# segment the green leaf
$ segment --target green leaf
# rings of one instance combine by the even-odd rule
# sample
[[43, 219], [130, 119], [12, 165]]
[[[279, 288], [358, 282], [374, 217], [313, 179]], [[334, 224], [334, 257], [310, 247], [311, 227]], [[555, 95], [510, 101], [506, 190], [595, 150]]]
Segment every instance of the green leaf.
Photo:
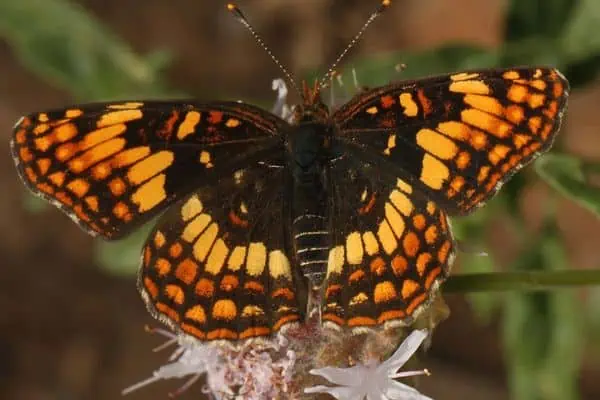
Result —
[[589, 184], [586, 177], [587, 172], [594, 170], [600, 171], [600, 164], [594, 163], [587, 163], [573, 156], [562, 154], [550, 153], [536, 161], [535, 166], [537, 173], [553, 188], [576, 202], [583, 207], [591, 211], [600, 217], [600, 189]]
[[600, 53], [600, 37], [597, 33], [600, 22], [600, 2], [596, 0], [580, 0], [565, 28], [565, 30], [561, 38], [561, 46], [565, 51], [571, 61], [588, 59], [591, 56], [598, 56]]
[[535, 36], [542, 37], [557, 37], [577, 7], [579, 0], [512, 0], [509, 5], [506, 16], [505, 32], [504, 36], [507, 41], [517, 41]]
[[133, 97], [157, 95], [164, 92], [158, 80], [158, 70], [166, 64], [164, 56], [151, 55], [146, 59], [136, 55], [130, 47], [121, 41], [98, 21], [77, 4], [64, 0], [21, 0], [0, 2], [0, 36], [7, 41], [25, 66], [55, 85], [71, 92], [75, 97], [86, 100], [108, 99], [118, 97]]
[[[484, 293], [470, 293], [466, 294], [467, 299], [479, 322], [483, 324], [489, 324], [494, 316], [494, 312], [502, 305], [502, 297], [497, 293], [488, 292]], [[492, 255], [483, 256], [471, 255], [463, 253], [460, 256], [461, 274], [474, 273], [493, 273], [497, 271]]]
[[154, 225], [155, 221], [141, 227], [134, 233], [126, 238], [115, 242], [97, 241], [95, 249], [95, 259], [99, 266], [109, 273], [120, 276], [132, 276], [137, 272], [140, 262], [140, 257], [141, 251], [150, 231]]

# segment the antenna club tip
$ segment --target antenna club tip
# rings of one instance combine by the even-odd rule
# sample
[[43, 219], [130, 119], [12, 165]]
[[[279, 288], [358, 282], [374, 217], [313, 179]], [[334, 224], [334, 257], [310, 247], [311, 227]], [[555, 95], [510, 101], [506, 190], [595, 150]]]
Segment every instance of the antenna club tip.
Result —
[[381, 5], [384, 7], [389, 7], [391, 5], [392, 1], [390, 0], [382, 0]]
[[233, 3], [228, 3], [227, 2], [226, 7], [228, 11], [233, 11], [237, 9], [238, 7]]

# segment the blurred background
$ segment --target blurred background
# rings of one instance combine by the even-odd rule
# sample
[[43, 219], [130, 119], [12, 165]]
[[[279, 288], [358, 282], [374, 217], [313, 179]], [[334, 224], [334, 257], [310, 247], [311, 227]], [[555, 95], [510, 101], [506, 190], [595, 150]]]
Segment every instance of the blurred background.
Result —
[[[66, 216], [30, 196], [18, 179], [7, 147], [13, 124], [23, 114], [81, 102], [116, 99], [194, 97], [204, 100], [244, 100], [270, 108], [274, 98], [270, 82], [282, 74], [239, 23], [227, 13], [223, 0], [0, 0], [0, 134], [6, 150], [0, 153], [0, 178], [3, 186], [0, 209], [0, 398], [24, 400], [119, 399], [121, 389], [150, 375], [170, 354], [150, 351], [163, 340], [144, 331], [144, 325], [159, 326], [148, 315], [136, 291], [134, 279], [143, 233], [113, 245], [93, 240], [77, 228]], [[385, 15], [376, 21], [339, 70], [352, 90], [351, 68], [355, 68], [361, 85], [377, 85], [396, 80], [482, 67], [546, 64], [558, 66], [572, 83], [567, 117], [553, 152], [522, 171], [487, 207], [467, 218], [454, 220], [456, 235], [471, 248], [490, 252], [489, 258], [461, 253], [453, 271], [457, 273], [600, 268], [600, 122], [598, 107], [600, 100], [600, 3], [596, 0], [397, 0]], [[512, 292], [445, 295], [452, 314], [434, 334], [433, 345], [424, 363], [434, 376], [420, 380], [422, 392], [436, 399], [600, 399], [600, 288], [579, 288], [533, 293]], [[375, 8], [379, 0], [239, 0], [239, 6], [282, 62], [298, 77], [312, 76], [330, 65]], [[128, 399], [162, 399], [184, 382], [171, 380], [131, 394]], [[181, 399], [204, 398], [199, 384], [184, 394]], [[408, 67], [399, 73], [396, 66], [403, 63]]]

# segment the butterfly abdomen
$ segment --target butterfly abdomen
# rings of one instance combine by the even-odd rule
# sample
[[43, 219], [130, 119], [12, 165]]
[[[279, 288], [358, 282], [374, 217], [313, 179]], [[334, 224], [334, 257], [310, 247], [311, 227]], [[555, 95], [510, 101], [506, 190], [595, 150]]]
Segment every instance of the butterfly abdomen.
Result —
[[327, 258], [329, 247], [329, 235], [327, 219], [323, 213], [317, 213], [308, 211], [295, 217], [293, 223], [294, 250], [297, 263], [301, 270], [303, 275], [307, 277], [313, 285], [318, 285], [322, 282], [327, 266]]

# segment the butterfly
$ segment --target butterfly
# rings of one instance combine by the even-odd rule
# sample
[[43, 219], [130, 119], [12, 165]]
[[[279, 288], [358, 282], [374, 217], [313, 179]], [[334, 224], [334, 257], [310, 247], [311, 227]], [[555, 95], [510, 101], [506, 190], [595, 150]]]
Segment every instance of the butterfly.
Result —
[[174, 329], [204, 341], [234, 341], [268, 336], [303, 322], [316, 301], [324, 328], [359, 331], [410, 324], [430, 304], [442, 282], [448, 277], [457, 250], [448, 217], [470, 214], [490, 199], [510, 176], [551, 147], [565, 109], [569, 89], [568, 82], [556, 69], [544, 67], [475, 70], [397, 83], [362, 91], [333, 111], [321, 99], [322, 86], [303, 87], [301, 100], [288, 120], [253, 105], [239, 102], [133, 101], [81, 105], [24, 116], [15, 126], [11, 149], [19, 175], [29, 190], [60, 208], [88, 233], [115, 241], [160, 214], [158, 221], [143, 247], [137, 285], [150, 313]]

